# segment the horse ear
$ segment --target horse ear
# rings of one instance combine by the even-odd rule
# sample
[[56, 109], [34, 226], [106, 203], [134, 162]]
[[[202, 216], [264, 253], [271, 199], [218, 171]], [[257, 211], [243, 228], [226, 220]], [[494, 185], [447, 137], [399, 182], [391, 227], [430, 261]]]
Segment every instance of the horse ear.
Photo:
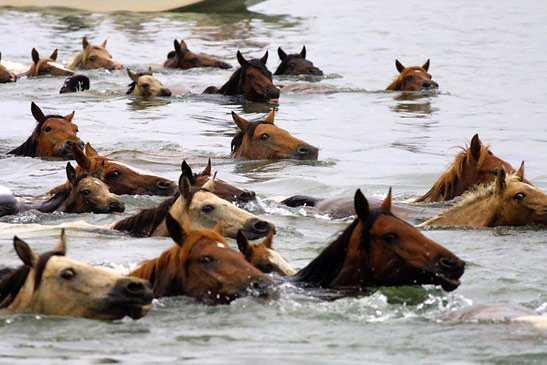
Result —
[[32, 114], [36, 121], [40, 123], [44, 121], [45, 117], [45, 116], [42, 110], [33, 102], [31, 102], [31, 110]]
[[520, 166], [518, 170], [515, 174], [520, 180], [521, 182], [524, 181], [524, 161], [522, 161]]
[[174, 48], [177, 55], [181, 55], [182, 53], [181, 47], [179, 42], [175, 39], [174, 42]]
[[72, 144], [72, 153], [74, 158], [78, 165], [82, 167], [84, 170], [89, 171], [91, 167], [91, 163], [89, 159], [84, 153], [82, 149], [76, 144]]
[[96, 179], [102, 180], [104, 175], [104, 168], [105, 162], [106, 161], [102, 160], [100, 165], [98, 169], [93, 173], [93, 177], [98, 178]]
[[278, 49], [278, 54], [281, 61], [284, 61], [286, 59], [287, 55], [282, 49], [280, 46]]
[[472, 138], [470, 147], [471, 155], [477, 162], [480, 158], [482, 143], [479, 138], [479, 134], [475, 134]]
[[390, 186], [388, 193], [386, 197], [381, 205], [381, 208], [387, 210], [387, 211], [391, 211], [392, 195], [392, 189]]
[[496, 187], [495, 191], [499, 194], [503, 192], [506, 187], [506, 171], [502, 163], [499, 167], [498, 169], [498, 173], [496, 179]]
[[74, 111], [69, 114], [65, 116], [65, 119], [69, 121], [70, 122], [71, 122], [75, 114], [75, 111]]
[[0, 51], [0, 63], [1, 61], [2, 55]]
[[400, 61], [396, 59], [395, 62], [396, 67], [400, 74], [405, 68], [405, 67]]
[[153, 75], [153, 71], [151, 67], [150, 66], [146, 73], [147, 74], [151, 76]]
[[241, 131], [246, 132], [250, 124], [250, 122], [245, 119], [234, 112], [232, 110], [232, 117], [234, 121], [238, 127]]
[[187, 45], [184, 40], [181, 40], [180, 42], [180, 46], [183, 51], [187, 51], [188, 49]]
[[191, 168], [186, 161], [187, 160], [183, 160], [183, 161], [181, 164], [181, 169], [182, 175], [186, 176], [189, 180], [191, 183], [195, 183], [193, 173]]
[[93, 157], [98, 156], [98, 152], [93, 148], [89, 142], [87, 142], [85, 146], [86, 151], [86, 155], [89, 157]]
[[62, 253], [64, 256], [66, 253], [66, 236], [64, 227], [61, 231], [61, 235], [58, 241], [53, 248], [53, 251], [55, 252]]
[[128, 67], [127, 70], [128, 75], [133, 82], [137, 82], [138, 78], [136, 74], [132, 72]]
[[170, 212], [167, 212], [166, 219], [166, 224], [169, 235], [177, 245], [182, 246], [184, 242], [184, 238], [185, 234], [184, 231], [178, 221], [176, 221], [173, 217]]
[[273, 124], [274, 123], [275, 115], [275, 108], [272, 108], [269, 114], [265, 117], [264, 121], [268, 122]]
[[251, 252], [251, 248], [247, 238], [241, 230], [238, 230], [236, 237], [237, 244], [240, 251], [245, 257], [250, 256]]
[[52, 53], [49, 58], [53, 60], [54, 61], [56, 61], [58, 54], [58, 49], [55, 49]]
[[107, 43], [107, 39], [105, 39], [103, 43], [101, 45], [102, 48], [106, 48]]
[[223, 236], [223, 226], [224, 228], [223, 220], [221, 219], [219, 219], [216, 224], [213, 230], [220, 235]]
[[213, 176], [209, 178], [209, 180], [201, 187], [204, 189], [214, 193], [215, 191], [215, 181], [217, 172], [215, 172]]
[[426, 70], [427, 71], [428, 71], [430, 64], [430, 59], [429, 59], [423, 64], [422, 68]]
[[27, 266], [31, 268], [35, 266], [39, 260], [39, 256], [35, 252], [35, 251], [30, 248], [27, 243], [20, 239], [16, 236], [14, 236], [14, 248], [17, 254], [22, 261]]
[[237, 59], [240, 65], [242, 66], [246, 66], [248, 63], [248, 62], [243, 56], [239, 50], [237, 52]]
[[66, 169], [67, 177], [71, 185], [73, 185], [75, 181], [76, 177], [75, 169], [73, 167], [70, 163], [71, 162], [67, 162]]
[[38, 51], [34, 48], [33, 48], [31, 53], [33, 62], [36, 64], [38, 63], [40, 59]]
[[211, 160], [209, 157], [206, 167], [204, 169], [200, 174], [200, 176], [210, 176], [211, 174]]
[[364, 221], [367, 219], [370, 213], [369, 205], [367, 200], [363, 194], [362, 193], [360, 189], [357, 189], [357, 190], [354, 197], [354, 207], [358, 218]]
[[270, 249], [272, 248], [273, 240], [273, 236], [275, 233], [275, 229], [273, 228], [271, 228], [267, 236], [262, 243], [264, 246]]
[[268, 57], [268, 52], [267, 50], [262, 58], [260, 58], [260, 60], [264, 65], [266, 65]]
[[89, 47], [89, 43], [86, 37], [83, 37], [82, 41], [82, 45], [84, 50], [88, 47]]
[[189, 197], [191, 189], [192, 186], [190, 181], [187, 176], [184, 173], [180, 175], [179, 182], [179, 189], [180, 193], [185, 200]]
[[304, 45], [300, 53], [300, 56], [305, 59], [306, 57], [306, 49], [305, 45]]

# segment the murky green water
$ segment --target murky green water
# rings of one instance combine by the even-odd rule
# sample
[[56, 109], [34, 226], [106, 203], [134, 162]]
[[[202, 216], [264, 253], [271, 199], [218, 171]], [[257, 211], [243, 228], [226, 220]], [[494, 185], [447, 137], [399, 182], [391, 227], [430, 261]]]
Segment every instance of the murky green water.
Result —
[[[544, 152], [547, 135], [544, 125], [547, 95], [547, 13], [543, 2], [476, 1], [427, 3], [415, 1], [389, 3], [360, 1], [337, 2], [268, 0], [250, 8], [252, 12], [229, 15], [184, 14], [106, 15], [56, 11], [45, 12], [0, 10], [0, 49], [4, 60], [29, 62], [32, 46], [45, 55], [59, 47], [59, 59], [67, 61], [86, 35], [95, 43], [108, 37], [108, 47], [115, 59], [136, 70], [151, 66], [166, 86], [186, 85], [196, 93], [188, 97], [143, 101], [124, 96], [129, 77], [123, 72], [91, 71], [92, 92], [62, 96], [57, 93], [63, 78], [21, 79], [14, 85], [0, 85], [0, 147], [2, 154], [23, 142], [34, 127], [29, 104], [33, 100], [47, 112], [65, 115], [75, 109], [81, 137], [101, 151], [128, 150], [166, 154], [166, 158], [125, 157], [128, 163], [176, 179], [181, 158], [187, 158], [199, 170], [210, 156], [222, 179], [256, 191], [261, 198], [301, 193], [333, 197], [351, 195], [358, 186], [368, 195], [381, 197], [392, 185], [396, 199], [415, 197], [426, 192], [456, 152], [449, 147], [466, 144], [475, 132], [500, 156], [516, 166], [525, 159], [527, 178], [545, 191], [547, 187]], [[25, 316], [0, 317], [0, 362], [120, 362], [267, 363], [398, 363], [451, 362], [538, 363], [547, 362], [546, 334], [526, 327], [500, 323], [441, 322], [437, 318], [471, 303], [516, 303], [547, 314], [547, 241], [543, 229], [429, 230], [426, 234], [469, 262], [459, 290], [448, 294], [434, 287], [383, 289], [369, 296], [324, 302], [284, 289], [280, 299], [267, 305], [243, 298], [228, 306], [208, 307], [183, 298], [161, 300], [139, 321], [102, 322], [78, 319]], [[226, 158], [235, 129], [229, 113], [233, 110], [249, 118], [267, 111], [260, 105], [198, 95], [208, 85], [221, 85], [231, 73], [225, 70], [166, 71], [160, 67], [175, 38], [184, 38], [191, 49], [219, 56], [236, 66], [235, 50], [257, 57], [270, 50], [269, 68], [277, 67], [277, 46], [296, 53], [305, 43], [309, 58], [329, 76], [322, 81], [347, 92], [328, 94], [282, 94], [276, 119], [278, 125], [321, 149], [319, 162], [236, 162]], [[252, 210], [278, 224], [274, 245], [297, 269], [307, 264], [346, 223], [301, 214], [264, 201]], [[134, 239], [123, 235], [71, 230], [69, 234], [69, 256], [95, 264], [126, 268], [163, 251], [172, 243], [162, 238]], [[20, 195], [38, 196], [65, 180], [64, 162], [12, 157], [0, 159], [0, 182]], [[396, 94], [382, 92], [396, 74], [394, 58], [410, 66], [431, 59], [430, 72], [441, 87], [439, 95], [407, 100]], [[30, 212], [1, 221], [50, 224], [81, 219], [98, 224], [110, 223], [115, 217], [94, 215], [47, 215]], [[39, 251], [50, 249], [58, 232], [20, 234]], [[0, 232], [1, 265], [19, 264], [11, 245], [12, 233]], [[126, 215], [158, 202], [159, 198], [122, 196], [128, 207]]]

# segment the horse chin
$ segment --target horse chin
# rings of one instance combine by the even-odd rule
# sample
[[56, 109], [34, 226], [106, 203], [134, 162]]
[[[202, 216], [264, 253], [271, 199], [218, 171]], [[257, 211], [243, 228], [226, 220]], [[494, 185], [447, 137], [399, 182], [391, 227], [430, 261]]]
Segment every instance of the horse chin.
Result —
[[434, 276], [434, 284], [439, 285], [446, 291], [449, 292], [453, 291], [458, 288], [460, 284], [460, 280], [447, 277], [447, 276], [441, 273], [435, 273]]

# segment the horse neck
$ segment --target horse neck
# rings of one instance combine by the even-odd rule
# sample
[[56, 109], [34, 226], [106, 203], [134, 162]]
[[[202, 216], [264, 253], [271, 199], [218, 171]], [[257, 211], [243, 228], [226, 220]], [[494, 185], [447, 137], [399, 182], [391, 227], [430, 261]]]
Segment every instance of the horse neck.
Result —
[[76, 54], [75, 54], [69, 62], [67, 66], [67, 68], [72, 69], [76, 69], [82, 66], [83, 56], [83, 51], [80, 52]]
[[243, 72], [243, 68], [241, 67], [237, 70], [236, 70], [230, 78], [218, 91], [219, 94], [228, 95], [237, 95], [241, 93], [241, 79]]
[[426, 194], [415, 200], [415, 202], [434, 202], [451, 200], [458, 196], [462, 195], [465, 191], [462, 181], [466, 163], [468, 163], [468, 159], [467, 152], [465, 151], [459, 154], [448, 170], [445, 171], [437, 180]]
[[36, 153], [38, 144], [36, 137], [35, 139], [36, 129], [31, 136], [21, 145], [15, 149], [9, 152], [9, 154], [12, 154], [17, 156], [36, 157]]
[[[498, 214], [498, 206], [496, 198], [494, 195], [496, 193], [491, 193], [487, 195], [475, 197], [463, 197], [461, 202], [457, 203], [454, 207], [448, 209], [436, 217], [423, 223], [425, 225], [458, 225], [463, 226], [486, 227], [492, 226]], [[470, 193], [474, 194], [478, 193]]]
[[76, 198], [73, 193], [74, 189], [72, 189], [69, 193], [65, 195], [65, 199], [55, 211], [68, 213], [72, 213], [76, 212], [78, 205], [77, 199]]
[[72, 187], [69, 182], [67, 185], [62, 187], [62, 189], [58, 190], [55, 195], [41, 205], [38, 210], [43, 213], [49, 213], [57, 211], [65, 212], [67, 210], [63, 210], [67, 207], [61, 207], [67, 204], [66, 202], [72, 192]]
[[401, 77], [402, 75], [400, 74], [385, 90], [396, 91], [400, 90], [403, 82], [403, 78]]
[[4, 305], [4, 303], [0, 303], [0, 308], [7, 308], [8, 310], [17, 311], [27, 308], [31, 305], [35, 284], [35, 270], [23, 267], [24, 268], [19, 269], [21, 274], [26, 274], [26, 278], [24, 284], [20, 288], [13, 299], [7, 298], [6, 297], [8, 305]]

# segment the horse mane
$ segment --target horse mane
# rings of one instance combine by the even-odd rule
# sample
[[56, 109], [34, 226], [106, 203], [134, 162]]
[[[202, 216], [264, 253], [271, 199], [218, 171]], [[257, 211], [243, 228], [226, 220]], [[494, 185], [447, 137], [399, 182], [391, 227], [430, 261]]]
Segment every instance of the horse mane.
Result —
[[80, 51], [71, 58], [68, 63], [67, 68], [71, 69], [75, 69], [79, 67], [82, 63], [83, 57], [83, 51]]
[[392, 90], [396, 91], [400, 90], [405, 77], [406, 77], [409, 72], [414, 71], [421, 71], [427, 74], [427, 71], [421, 66], [411, 66], [404, 69], [386, 89], [387, 90]]
[[257, 127], [262, 124], [267, 124], [272, 125], [275, 123], [264, 121], [265, 120], [261, 120], [257, 121], [249, 122], [249, 126], [246, 131], [243, 131], [239, 130], [237, 134], [234, 137], [231, 142], [231, 151], [233, 152], [237, 151], [240, 147], [243, 141], [244, 136], [247, 134], [251, 138], [253, 137]]
[[290, 54], [283, 60], [274, 73], [274, 75], [283, 75], [287, 68], [290, 61], [295, 58], [301, 58], [306, 59], [299, 54]]
[[56, 118], [65, 119], [65, 116], [55, 115], [46, 115], [42, 120], [38, 122], [33, 132], [23, 144], [16, 148], [8, 152], [8, 154], [12, 154], [16, 156], [36, 157], [36, 152], [38, 145], [37, 139], [40, 134], [42, 124], [49, 118]]

